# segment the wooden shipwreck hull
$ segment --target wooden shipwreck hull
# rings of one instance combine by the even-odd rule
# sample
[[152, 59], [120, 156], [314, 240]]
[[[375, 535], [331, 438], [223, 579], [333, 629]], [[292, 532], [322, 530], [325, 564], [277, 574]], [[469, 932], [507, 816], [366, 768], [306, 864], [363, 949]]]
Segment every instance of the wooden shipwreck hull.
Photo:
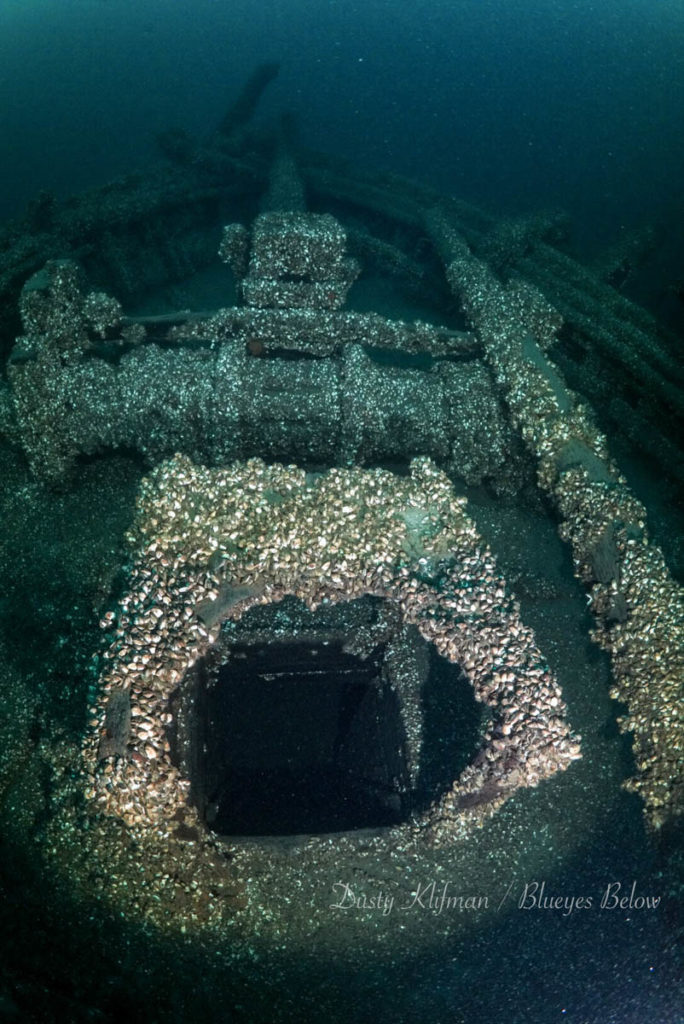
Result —
[[[591, 401], [606, 431], [624, 436], [629, 444], [659, 462], [666, 476], [684, 481], [684, 460], [680, 450], [684, 432], [684, 371], [680, 357], [681, 341], [657, 323], [652, 315], [626, 298], [605, 280], [616, 278], [614, 265], [604, 269], [604, 279], [581, 264], [562, 245], [566, 227], [561, 216], [537, 216], [503, 221], [474, 206], [397, 176], [374, 174], [315, 152], [297, 152], [298, 183], [294, 187], [305, 191], [308, 210], [330, 212], [339, 218], [346, 230], [348, 251], [370, 270], [395, 276], [404, 288], [443, 306], [448, 301], [443, 274], [424, 224], [431, 209], [438, 208], [450, 218], [474, 253], [505, 279], [520, 277], [535, 285], [564, 320], [554, 343], [554, 358], [570, 384]], [[283, 139], [249, 133], [249, 121], [261, 95], [278, 70], [267, 64], [256, 71], [214, 135], [200, 142], [179, 133], [168, 133], [159, 140], [166, 159], [148, 170], [60, 203], [45, 193], [34, 202], [24, 219], [6, 225], [0, 233], [0, 346], [6, 359], [21, 328], [17, 301], [26, 281], [50, 259], [75, 259], [84, 270], [91, 287], [105, 289], [129, 309], [156, 287], [184, 280], [215, 262], [223, 224], [255, 215], [272, 178], [274, 155]]]
[[[24, 451], [35, 475], [62, 487], [81, 457], [121, 449], [139, 454], [154, 471], [143, 484], [131, 546], [133, 567], [118, 624], [91, 708], [91, 730], [83, 749], [87, 798], [134, 829], [156, 828], [173, 814], [193, 836], [206, 825], [212, 767], [193, 768], [192, 736], [205, 728], [172, 702], [192, 704], [204, 677], [196, 665], [218, 641], [222, 622], [240, 618], [245, 609], [296, 595], [314, 613], [322, 603], [371, 597], [399, 606], [400, 617], [363, 622], [388, 646], [405, 644], [409, 625], [462, 669], [494, 716], [478, 754], [440, 798], [417, 810], [410, 805], [422, 738], [415, 687], [396, 685], [408, 750], [404, 786], [388, 795], [409, 809], [401, 827], [441, 843], [498, 808], [514, 791], [567, 767], [580, 755], [580, 742], [564, 719], [565, 705], [492, 561], [448, 488], [450, 479], [485, 486], [496, 495], [515, 494], [531, 471], [555, 515], [596, 619], [594, 638], [612, 657], [615, 696], [628, 706], [620, 727], [633, 735], [636, 772], [627, 785], [642, 797], [647, 822], [657, 831], [684, 813], [684, 719], [680, 713], [684, 668], [684, 596], [648, 532], [647, 513], [609, 453], [607, 430], [654, 459], [674, 490], [683, 482], [684, 371], [676, 358], [677, 342], [653, 318], [564, 251], [562, 218], [542, 216], [503, 222], [463, 202], [397, 177], [361, 172], [318, 154], [296, 151], [285, 129], [275, 139], [249, 136], [248, 118], [276, 68], [260, 68], [214, 136], [200, 144], [178, 134], [162, 140], [169, 160], [148, 172], [61, 204], [42, 196], [24, 221], [5, 228], [0, 276], [1, 335], [8, 366], [0, 397], [0, 429]], [[229, 266], [239, 301], [208, 311], [179, 310], [141, 317], [129, 312], [149, 293], [220, 262]], [[360, 267], [392, 279], [432, 312], [429, 322], [406, 322], [344, 308]], [[202, 809], [182, 810], [190, 784], [201, 792]], [[324, 626], [337, 644], [340, 623]], [[311, 501], [323, 523], [312, 527]], [[403, 467], [403, 478], [378, 467]], [[414, 683], [422, 670], [413, 652]]]

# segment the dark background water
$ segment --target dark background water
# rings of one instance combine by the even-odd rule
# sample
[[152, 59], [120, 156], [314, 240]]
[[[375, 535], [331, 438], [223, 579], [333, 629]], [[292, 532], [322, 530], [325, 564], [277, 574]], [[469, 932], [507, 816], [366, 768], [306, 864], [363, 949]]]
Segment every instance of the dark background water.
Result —
[[0, 218], [15, 215], [40, 188], [64, 195], [103, 182], [155, 157], [154, 134], [174, 124], [201, 135], [214, 127], [247, 74], [263, 59], [282, 61], [280, 79], [269, 89], [261, 118], [289, 109], [299, 115], [301, 140], [368, 166], [395, 170], [505, 213], [551, 205], [569, 211], [578, 237], [590, 245], [644, 221], [665, 220], [671, 233], [681, 222], [681, 183], [684, 166], [684, 4], [676, 0], [456, 0], [229, 0], [4, 0], [0, 7], [0, 136], [2, 143]]

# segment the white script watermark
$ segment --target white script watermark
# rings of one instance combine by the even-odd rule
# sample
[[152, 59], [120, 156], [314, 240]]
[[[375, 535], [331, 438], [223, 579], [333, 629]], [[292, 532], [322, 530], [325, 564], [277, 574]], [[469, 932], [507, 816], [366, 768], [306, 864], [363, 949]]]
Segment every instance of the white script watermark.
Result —
[[364, 889], [348, 882], [337, 881], [332, 886], [334, 901], [329, 904], [330, 909], [347, 912], [368, 912], [385, 916], [398, 912], [428, 912], [438, 916], [444, 913], [469, 913], [494, 909], [501, 911], [504, 907], [521, 911], [553, 913], [568, 917], [574, 913], [588, 911], [610, 912], [655, 911], [661, 903], [662, 896], [641, 892], [635, 880], [627, 883], [615, 880], [605, 882], [589, 893], [565, 893], [554, 890], [544, 881], [511, 882], [503, 894], [461, 892], [452, 882], [431, 880], [416, 885], [410, 892], [398, 889], [394, 893], [390, 888]]

